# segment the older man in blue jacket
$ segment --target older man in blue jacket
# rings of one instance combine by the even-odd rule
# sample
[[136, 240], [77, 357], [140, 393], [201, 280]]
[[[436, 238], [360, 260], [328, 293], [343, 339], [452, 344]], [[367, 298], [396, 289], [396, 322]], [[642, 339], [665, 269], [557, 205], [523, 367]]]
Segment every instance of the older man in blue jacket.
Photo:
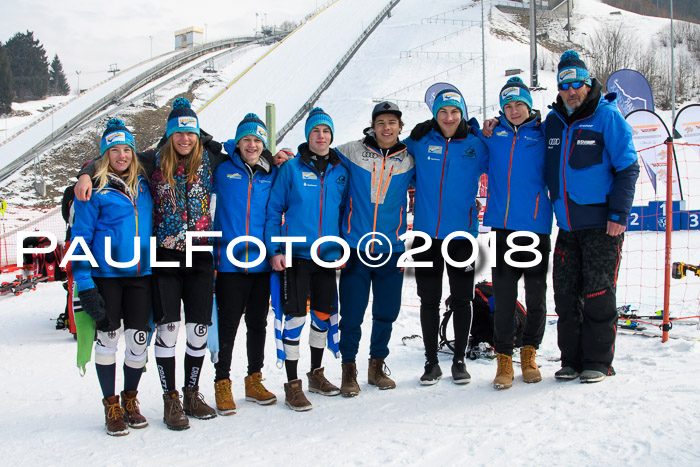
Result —
[[615, 373], [612, 366], [616, 333], [616, 284], [627, 217], [631, 209], [639, 167], [632, 139], [632, 130], [616, 107], [614, 94], [601, 97], [602, 85], [590, 76], [585, 64], [574, 50], [564, 52], [558, 67], [558, 97], [546, 119], [546, 178], [559, 229], [555, 247], [553, 265], [553, 282], [556, 312], [558, 316], [558, 340], [563, 367], [554, 374], [557, 379], [570, 380], [579, 377], [582, 383], [598, 382]]

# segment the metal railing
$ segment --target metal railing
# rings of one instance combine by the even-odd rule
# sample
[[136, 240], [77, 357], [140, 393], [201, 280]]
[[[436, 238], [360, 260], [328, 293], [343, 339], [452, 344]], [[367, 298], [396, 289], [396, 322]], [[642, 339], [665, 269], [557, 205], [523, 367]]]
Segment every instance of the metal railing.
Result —
[[[245, 36], [216, 41], [190, 48], [142, 73], [136, 77], [105, 96], [72, 118], [59, 129], [40, 141], [27, 151], [4, 167], [0, 169], [0, 181], [2, 181], [48, 147], [54, 144], [69, 135], [85, 121], [89, 119], [110, 103], [119, 102], [122, 97], [127, 96], [137, 89], [161, 77], [175, 69], [205, 54], [226, 48], [230, 48], [264, 40], [270, 40], [270, 37], [257, 37]], [[282, 33], [279, 37], [285, 37]], [[50, 114], [43, 117], [47, 118]]]
[[312, 109], [314, 104], [320, 96], [330, 85], [344, 68], [360, 47], [392, 9], [401, 0], [391, 0], [387, 5], [374, 19], [350, 48], [317, 89], [305, 103], [289, 121], [277, 132], [276, 137], [278, 145], [289, 131]]

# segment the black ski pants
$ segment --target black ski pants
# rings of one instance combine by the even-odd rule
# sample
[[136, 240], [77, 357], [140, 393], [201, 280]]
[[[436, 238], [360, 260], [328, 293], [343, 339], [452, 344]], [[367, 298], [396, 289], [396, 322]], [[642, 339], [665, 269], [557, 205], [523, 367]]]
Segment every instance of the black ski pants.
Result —
[[246, 341], [248, 364], [248, 375], [259, 372], [263, 368], [267, 320], [270, 300], [270, 273], [235, 273], [219, 272], [216, 279], [216, 290], [218, 310], [218, 328], [219, 346], [218, 361], [215, 365], [216, 374], [215, 381], [229, 379], [234, 343], [241, 317], [245, 315], [246, 333]]
[[[505, 256], [510, 248], [507, 244], [507, 238], [514, 230], [494, 229], [496, 240], [496, 267], [492, 268], [492, 280], [494, 291], [495, 310], [494, 315], [494, 347], [497, 353], [508, 355], [513, 355], [515, 327], [515, 314], [518, 292], [518, 282], [522, 276], [525, 285], [526, 321], [522, 341], [523, 346], [530, 345], [537, 349], [542, 341], [545, 329], [546, 317], [546, 281], [551, 247], [550, 236], [545, 234], [537, 234], [540, 244], [535, 248], [541, 253], [542, 258], [539, 264], [526, 268], [514, 267], [506, 263]], [[528, 262], [535, 259], [534, 253], [528, 252], [516, 252], [511, 255], [512, 261], [523, 262]], [[528, 245], [533, 242], [528, 238], [514, 238], [515, 245]]]
[[[416, 267], [415, 272], [417, 291], [421, 301], [420, 312], [421, 325], [427, 363], [434, 364], [438, 363], [438, 345], [440, 318], [440, 306], [442, 295], [443, 272], [446, 266], [452, 301], [452, 316], [455, 340], [454, 362], [463, 361], [465, 356], [470, 331], [472, 316], [472, 303], [474, 296], [474, 290], [475, 262], [467, 267], [457, 268], [445, 263], [441, 250], [443, 239], [433, 239], [430, 248], [423, 252], [412, 255], [414, 261], [428, 261], [432, 263], [431, 267], [421, 268]], [[454, 261], [461, 262], [465, 261], [472, 255], [472, 247], [470, 242], [465, 239], [458, 238], [450, 241], [448, 247], [448, 254]], [[426, 243], [419, 237], [415, 238], [413, 248], [421, 247]]]
[[562, 367], [571, 367], [578, 371], [587, 370], [600, 371], [607, 375], [613, 374], [612, 367], [616, 334], [617, 313], [615, 296], [617, 275], [621, 258], [623, 235], [609, 236], [604, 228], [598, 228], [570, 232], [560, 229], [557, 237], [553, 259], [553, 282], [555, 307], [558, 317], [558, 343], [561, 353]]

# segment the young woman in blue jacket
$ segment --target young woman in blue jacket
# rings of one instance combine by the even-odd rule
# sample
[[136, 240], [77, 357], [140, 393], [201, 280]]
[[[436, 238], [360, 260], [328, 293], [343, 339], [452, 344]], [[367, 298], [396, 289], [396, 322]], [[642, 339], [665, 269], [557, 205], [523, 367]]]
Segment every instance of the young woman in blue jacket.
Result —
[[[152, 201], [147, 182], [142, 175], [142, 168], [134, 154], [135, 148], [133, 136], [121, 120], [111, 119], [101, 139], [101, 156], [96, 163], [96, 170], [93, 180], [93, 195], [89, 201], [74, 201], [75, 220], [72, 230], [71, 243], [78, 243], [76, 254], [87, 253], [83, 247], [88, 247], [98, 265], [92, 268], [88, 261], [74, 261], [71, 266], [83, 309], [95, 320], [97, 328], [95, 351], [96, 372], [102, 390], [106, 430], [109, 435], [120, 436], [130, 433], [128, 427], [143, 428], [149, 424], [140, 412], [137, 398], [138, 386], [147, 358], [147, 336], [151, 311], [151, 271], [149, 261], [149, 242], [152, 226]], [[119, 395], [115, 394], [116, 378], [116, 352], [122, 321], [125, 334], [124, 389]], [[122, 263], [122, 267], [115, 266], [115, 262]]]
[[[519, 279], [524, 279], [527, 320], [522, 340], [521, 366], [524, 382], [531, 383], [541, 382], [541, 375], [535, 360], [535, 355], [544, 335], [546, 316], [546, 276], [549, 263], [550, 241], [553, 214], [545, 183], [545, 137], [539, 112], [532, 109], [532, 99], [528, 88], [518, 76], [508, 80], [500, 92], [499, 99], [502, 111], [490, 138], [480, 133], [480, 138], [488, 147], [488, 157], [483, 160], [488, 174], [488, 196], [483, 223], [495, 234], [496, 263], [492, 268], [495, 306], [494, 323], [494, 346], [497, 353], [498, 367], [493, 386], [498, 389], [511, 388], [513, 379], [512, 357], [514, 346], [514, 323]], [[537, 249], [541, 258], [538, 263], [527, 267], [512, 266], [504, 259], [509, 249], [507, 238], [517, 232], [529, 232], [537, 236]], [[525, 262], [534, 261], [535, 254], [519, 251], [511, 256], [512, 261]], [[531, 245], [533, 240], [524, 237], [512, 239], [516, 245]]]
[[236, 262], [259, 263], [253, 266], [236, 264], [230, 260], [227, 247], [229, 243], [241, 237], [248, 236], [256, 238], [263, 245], [266, 207], [278, 168], [272, 164], [272, 156], [267, 149], [267, 129], [256, 114], [250, 113], [238, 124], [235, 137], [223, 144], [230, 158], [218, 166], [214, 174], [214, 191], [218, 200], [213, 230], [222, 232], [222, 237], [215, 240], [214, 251], [218, 313], [218, 329], [219, 345], [218, 360], [215, 365], [215, 389], [217, 409], [221, 415], [235, 414], [236, 406], [232, 395], [230, 375], [233, 346], [241, 316], [246, 316], [248, 371], [245, 380], [245, 396], [247, 400], [263, 405], [276, 403], [276, 396], [263, 387], [261, 371], [264, 359], [264, 348], [270, 299], [270, 268], [264, 251], [251, 241], [242, 241], [233, 246], [230, 254]]

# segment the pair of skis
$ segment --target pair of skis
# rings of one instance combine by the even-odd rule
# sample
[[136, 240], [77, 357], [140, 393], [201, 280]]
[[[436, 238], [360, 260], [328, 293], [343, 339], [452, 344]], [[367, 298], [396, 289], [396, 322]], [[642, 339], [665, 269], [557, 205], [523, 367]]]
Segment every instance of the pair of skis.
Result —
[[21, 295], [24, 291], [31, 290], [35, 290], [38, 283], [48, 281], [50, 277], [42, 275], [30, 276], [24, 279], [22, 276], [18, 276], [13, 281], [0, 283], [0, 295], [7, 295], [12, 294], [16, 296]]

